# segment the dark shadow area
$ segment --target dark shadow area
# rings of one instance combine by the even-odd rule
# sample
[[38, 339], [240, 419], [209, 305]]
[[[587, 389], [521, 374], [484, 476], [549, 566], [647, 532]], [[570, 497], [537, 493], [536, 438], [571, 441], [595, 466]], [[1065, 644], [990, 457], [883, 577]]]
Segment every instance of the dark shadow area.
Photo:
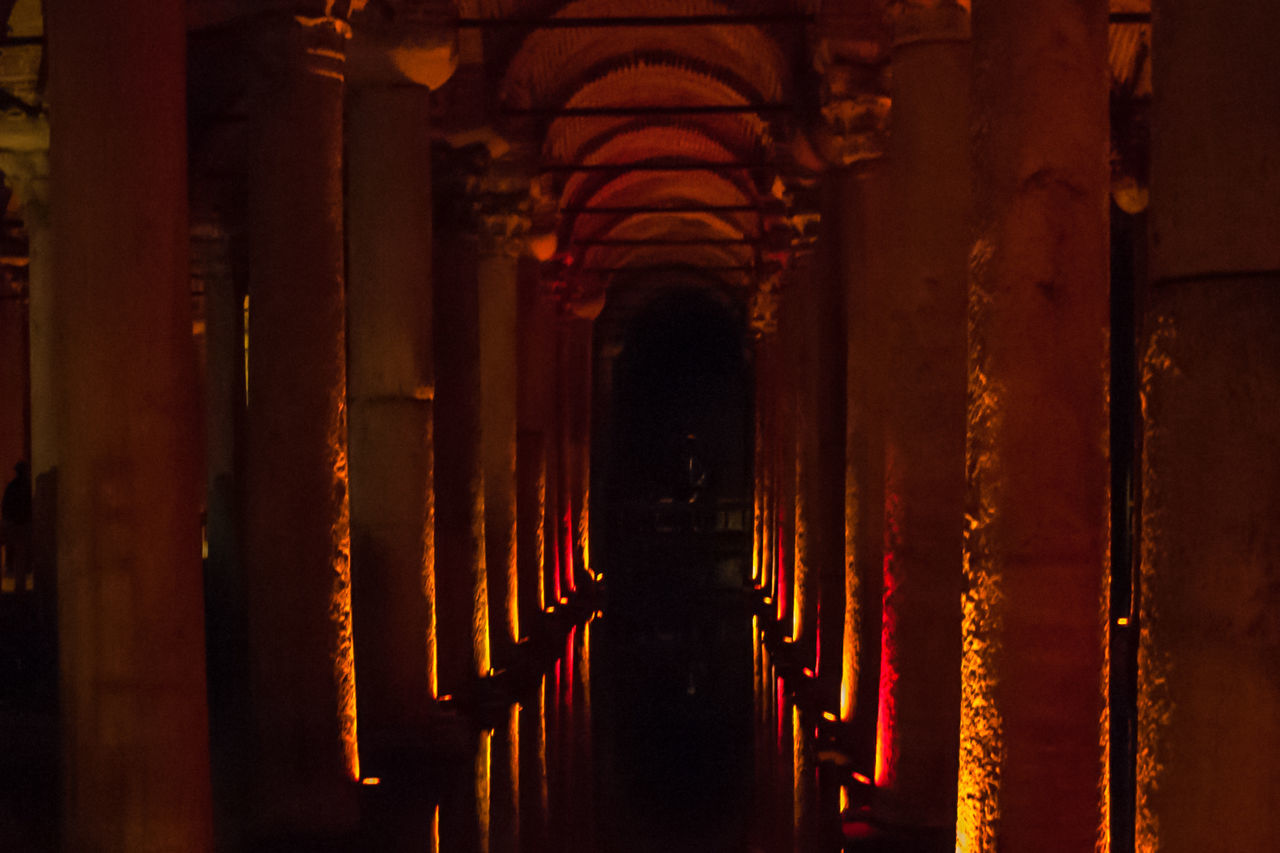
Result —
[[606, 424], [595, 460], [604, 487], [595, 490], [605, 519], [603, 560], [610, 603], [600, 633], [596, 742], [608, 759], [597, 764], [609, 799], [603, 850], [747, 850], [746, 821], [752, 786], [752, 672], [750, 616], [744, 589], [749, 577], [749, 368], [745, 357], [742, 318], [712, 290], [674, 287], [649, 298], [630, 317], [600, 326], [606, 336], [613, 330], [612, 363], [600, 373], [609, 377]]

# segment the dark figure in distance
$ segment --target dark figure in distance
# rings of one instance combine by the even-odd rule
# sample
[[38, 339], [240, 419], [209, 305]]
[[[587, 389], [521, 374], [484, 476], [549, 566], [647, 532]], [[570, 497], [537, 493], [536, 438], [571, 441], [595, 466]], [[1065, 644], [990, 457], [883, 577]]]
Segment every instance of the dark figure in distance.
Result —
[[7, 574], [20, 580], [25, 578], [28, 571], [27, 559], [29, 532], [32, 513], [32, 493], [29, 467], [25, 461], [20, 461], [14, 465], [15, 476], [6, 486], [0, 506], [0, 539], [5, 549], [5, 570]]

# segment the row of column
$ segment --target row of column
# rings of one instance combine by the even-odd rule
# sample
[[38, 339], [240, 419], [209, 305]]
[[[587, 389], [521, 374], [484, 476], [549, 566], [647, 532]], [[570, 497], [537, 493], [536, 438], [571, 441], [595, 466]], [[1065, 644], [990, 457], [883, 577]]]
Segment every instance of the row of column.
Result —
[[[1276, 353], [1267, 326], [1275, 320], [1274, 171], [1264, 164], [1280, 127], [1260, 106], [1275, 101], [1277, 86], [1249, 70], [1280, 23], [1260, 2], [1232, 16], [1190, 11], [1174, 0], [1155, 8], [1152, 280], [1144, 330], [1141, 607], [1110, 625], [1108, 496], [1108, 18], [1106, 5], [1045, 2], [985, 4], [975, 11], [971, 49], [966, 11], [952, 4], [910, 6], [897, 18], [892, 60], [892, 132], [886, 156], [827, 173], [823, 223], [828, 245], [757, 345], [757, 577], [828, 708], [846, 722], [856, 766], [875, 781], [877, 815], [890, 823], [957, 829], [957, 850], [1110, 848], [1112, 819], [1131, 819], [1133, 804], [1108, 802], [1107, 644], [1110, 632], [1140, 623], [1137, 848], [1198, 849], [1220, 843], [1222, 827], [1204, 813], [1231, 814], [1231, 842], [1242, 849], [1274, 841], [1277, 774], [1267, 763], [1280, 694], [1269, 658], [1275, 597], [1266, 567], [1280, 550], [1264, 519], [1274, 503]], [[838, 696], [821, 688], [833, 637], [841, 652]], [[848, 384], [843, 412], [825, 396], [841, 373]], [[843, 520], [826, 513], [837, 489], [830, 472], [839, 470]], [[843, 299], [848, 320], [843, 330], [823, 324]], [[844, 521], [844, 554], [826, 547]], [[845, 434], [843, 453], [830, 450], [837, 425]], [[829, 614], [842, 612], [841, 631], [827, 630]], [[1227, 97], [1210, 122], [1203, 105]]]
[[[189, 294], [185, 20], [133, 4], [100, 16], [50, 13], [50, 98], [60, 105], [53, 131], [51, 200], [57, 244], [51, 283], [32, 282], [32, 307], [49, 305], [55, 336], [32, 323], [33, 398], [56, 394], [56, 430], [33, 416], [33, 442], [56, 450], [58, 487], [57, 544], [68, 800], [64, 811], [68, 844], [82, 850], [201, 850], [213, 845], [202, 585], [219, 596], [212, 659], [248, 662], [249, 676], [221, 727], [228, 742], [246, 736], [242, 761], [225, 772], [247, 773], [251, 837], [327, 836], [352, 827], [362, 760], [392, 768], [429, 748], [438, 698], [468, 695], [495, 664], [508, 666], [544, 608], [572, 591], [585, 559], [589, 321], [562, 316], [518, 257], [519, 233], [500, 241], [433, 222], [428, 88], [405, 81], [346, 87], [347, 24], [333, 17], [256, 22], [252, 38], [266, 61], [255, 92], [244, 222], [200, 237], [216, 260], [205, 259], [205, 379], [198, 383]], [[199, 511], [207, 510], [208, 578], [202, 584]], [[198, 480], [202, 461], [209, 470], [206, 500]], [[49, 359], [33, 341], [55, 341]], [[218, 677], [238, 678], [231, 662]]]

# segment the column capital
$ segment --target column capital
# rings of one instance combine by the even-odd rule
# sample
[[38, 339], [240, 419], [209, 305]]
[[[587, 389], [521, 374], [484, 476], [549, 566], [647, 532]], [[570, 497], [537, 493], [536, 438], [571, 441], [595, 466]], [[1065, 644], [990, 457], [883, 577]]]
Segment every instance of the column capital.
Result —
[[842, 62], [826, 67], [822, 76], [820, 118], [815, 137], [815, 148], [827, 163], [833, 166], [847, 166], [859, 161], [881, 157], [886, 149], [891, 101], [888, 92], [884, 64], [874, 64]]
[[351, 82], [358, 85], [419, 85], [433, 90], [439, 88], [453, 76], [459, 61], [458, 31], [449, 23], [453, 15], [449, 3], [438, 0], [391, 0], [385, 3], [371, 4], [352, 14], [353, 36], [349, 50]]
[[897, 49], [910, 44], [923, 42], [969, 41], [971, 37], [969, 10], [953, 0], [944, 0], [934, 3], [908, 2], [898, 6], [893, 17], [893, 48]]
[[347, 42], [351, 36], [351, 27], [344, 19], [336, 17], [279, 14], [265, 17], [253, 25], [253, 41], [259, 60], [268, 80], [273, 81], [287, 75], [300, 74], [332, 78], [340, 82], [345, 82]]
[[0, 167], [10, 188], [18, 195], [23, 207], [23, 215], [29, 226], [33, 222], [48, 222], [49, 172], [49, 123], [46, 114], [34, 116], [6, 116], [0, 119]]
[[820, 17], [821, 38], [815, 42], [813, 64], [820, 77], [820, 102], [819, 119], [813, 133], [813, 148], [829, 166], [846, 166], [862, 160], [880, 157], [885, 150], [890, 100], [888, 94], [887, 63], [892, 28], [882, 3], [854, 0], [825, 7]]
[[749, 300], [749, 324], [754, 337], [758, 339], [774, 335], [778, 328], [779, 296], [783, 271], [780, 267], [769, 267], [758, 272], [755, 286]]

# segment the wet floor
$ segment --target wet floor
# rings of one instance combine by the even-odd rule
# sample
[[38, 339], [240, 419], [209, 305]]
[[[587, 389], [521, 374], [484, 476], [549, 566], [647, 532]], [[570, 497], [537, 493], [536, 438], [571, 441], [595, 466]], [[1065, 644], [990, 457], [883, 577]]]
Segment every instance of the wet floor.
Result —
[[386, 824], [364, 834], [370, 849], [482, 853], [564, 851], [591, 853], [788, 853], [839, 850], [839, 791], [820, 788], [813, 727], [782, 692], [743, 591], [719, 589], [670, 601], [611, 607], [570, 631], [563, 654], [533, 692], [498, 715], [491, 727], [471, 732], [473, 754], [454, 761], [420, 798], [387, 785], [366, 790], [366, 817]]

